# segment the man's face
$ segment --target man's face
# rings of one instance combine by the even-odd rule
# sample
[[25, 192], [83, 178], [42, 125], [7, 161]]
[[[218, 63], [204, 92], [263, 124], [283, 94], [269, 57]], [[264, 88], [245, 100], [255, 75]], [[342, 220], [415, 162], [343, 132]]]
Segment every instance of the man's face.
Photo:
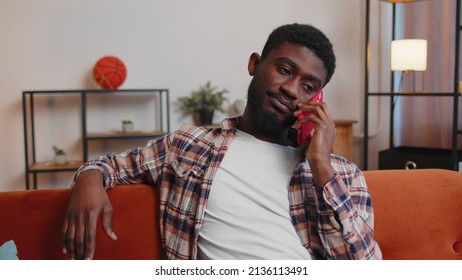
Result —
[[297, 109], [297, 104], [309, 101], [323, 86], [326, 80], [327, 72], [321, 59], [314, 54], [311, 50], [305, 47], [288, 43], [283, 43], [272, 51], [264, 60], [259, 55], [254, 53], [250, 58], [249, 63], [249, 74], [253, 76], [248, 92], [248, 104], [252, 114], [261, 129], [271, 133], [279, 133], [292, 126], [295, 120], [293, 113]]

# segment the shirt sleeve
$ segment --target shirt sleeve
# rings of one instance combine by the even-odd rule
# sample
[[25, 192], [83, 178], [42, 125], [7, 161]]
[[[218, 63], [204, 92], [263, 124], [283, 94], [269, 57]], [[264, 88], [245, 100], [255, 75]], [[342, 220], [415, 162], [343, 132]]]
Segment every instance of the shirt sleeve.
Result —
[[74, 177], [71, 187], [75, 188], [75, 179], [80, 175], [91, 170], [99, 170], [103, 176], [104, 188], [108, 189], [120, 184], [155, 183], [167, 152], [170, 141], [170, 134], [147, 142], [146, 146], [127, 150], [125, 152], [117, 154], [115, 153], [98, 158], [87, 162], [78, 169]]
[[352, 165], [353, 168], [343, 168], [343, 170], [336, 172], [336, 175], [323, 186], [313, 186], [314, 190], [313, 192], [319, 216], [318, 223], [318, 232], [327, 254], [327, 259], [382, 259], [382, 255], [378, 245], [374, 238], [374, 217], [372, 203], [365, 179], [362, 173], [356, 166]]

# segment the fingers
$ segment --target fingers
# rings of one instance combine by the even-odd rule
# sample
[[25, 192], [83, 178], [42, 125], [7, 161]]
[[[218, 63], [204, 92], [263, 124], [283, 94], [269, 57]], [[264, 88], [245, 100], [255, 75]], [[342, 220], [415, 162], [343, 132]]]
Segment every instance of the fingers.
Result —
[[93, 257], [95, 250], [95, 243], [96, 229], [98, 217], [97, 215], [90, 215], [88, 223], [88, 226], [85, 227], [85, 250], [83, 255], [83, 259], [88, 260], [94, 259], [93, 258]]
[[[74, 245], [75, 259], [82, 260], [85, 252], [84, 240], [86, 224], [85, 226], [80, 226], [76, 227], [75, 234]], [[77, 220], [77, 225], [81, 225], [86, 223], [84, 218], [80, 215]]]
[[87, 238], [86, 235], [86, 231], [88, 227], [81, 216], [75, 217], [68, 213], [65, 220], [62, 230], [62, 239], [63, 253], [68, 254], [70, 259], [83, 259], [84, 255], [86, 254], [85, 249], [86, 246], [84, 242]]
[[323, 126], [324, 122], [329, 123], [329, 122], [333, 123], [331, 116], [326, 104], [322, 102], [307, 102], [309, 103], [299, 104], [298, 106], [298, 110], [294, 112], [294, 115], [297, 119], [293, 127], [297, 129], [304, 123], [310, 122], [314, 124], [316, 127]]
[[322, 102], [306, 102], [308, 103], [299, 104], [298, 109], [294, 114], [297, 120], [293, 127], [300, 127], [304, 123], [312, 123], [314, 127], [308, 145], [310, 148], [307, 152], [307, 156], [314, 158], [319, 158], [324, 159], [330, 156], [331, 149], [334, 141], [336, 132], [335, 123], [333, 120], [326, 104]]
[[103, 216], [103, 227], [105, 232], [107, 236], [113, 240], [117, 240], [117, 237], [113, 230], [112, 225], [112, 216], [113, 210], [111, 206], [105, 207], [102, 214]]
[[69, 213], [67, 213], [66, 216], [62, 231], [62, 237], [63, 253], [68, 254], [70, 259], [75, 259], [74, 241], [75, 237], [75, 222], [71, 220]]
[[306, 114], [306, 116], [302, 119], [306, 120], [309, 115], [314, 114], [318, 116], [318, 117], [322, 119], [329, 118], [331, 117], [330, 112], [327, 107], [327, 105], [323, 102], [307, 102], [309, 103], [298, 104], [298, 109], [294, 112], [294, 116], [298, 118], [299, 116], [300, 115], [308, 112], [312, 114]]
[[66, 214], [65, 220], [62, 227], [61, 231], [61, 235], [62, 251], [63, 254], [67, 254], [68, 253], [67, 246], [67, 235], [69, 224], [68, 218]]
[[96, 228], [98, 217], [98, 212], [93, 211], [88, 213], [83, 213], [77, 216], [68, 213], [62, 228], [62, 238], [63, 254], [69, 254], [69, 259], [92, 259], [95, 251]]

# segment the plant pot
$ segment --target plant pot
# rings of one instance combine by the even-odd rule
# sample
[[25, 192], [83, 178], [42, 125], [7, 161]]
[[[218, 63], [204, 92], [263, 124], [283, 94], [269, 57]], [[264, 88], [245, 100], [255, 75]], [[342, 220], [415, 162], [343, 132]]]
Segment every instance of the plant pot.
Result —
[[193, 112], [193, 120], [195, 125], [205, 125], [212, 124], [214, 111], [202, 110], [197, 111]]
[[131, 124], [123, 124], [122, 127], [122, 131], [126, 133], [131, 132], [135, 131], [134, 130], [134, 126], [133, 123], [129, 123]]
[[60, 154], [55, 156], [55, 163], [60, 165], [64, 165], [63, 164], [67, 163], [67, 158], [66, 154]]

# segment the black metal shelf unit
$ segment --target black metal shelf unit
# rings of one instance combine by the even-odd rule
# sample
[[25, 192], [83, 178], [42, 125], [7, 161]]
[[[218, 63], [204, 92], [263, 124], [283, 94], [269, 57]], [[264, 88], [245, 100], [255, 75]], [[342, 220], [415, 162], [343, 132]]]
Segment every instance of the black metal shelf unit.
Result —
[[[25, 184], [28, 191], [31, 187], [31, 176], [33, 189], [37, 189], [37, 174], [42, 173], [64, 172], [76, 171], [82, 164], [88, 160], [89, 149], [88, 145], [90, 141], [125, 139], [155, 138], [170, 132], [169, 117], [169, 89], [124, 89], [122, 90], [53, 90], [23, 91], [22, 96], [23, 121], [24, 129], [25, 163]], [[36, 110], [40, 110], [35, 105], [37, 96], [80, 96], [80, 105], [81, 116], [80, 116], [82, 144], [82, 159], [77, 161], [71, 161], [64, 164], [56, 164], [55, 162], [37, 161], [36, 137], [37, 133], [35, 120], [36, 114]], [[154, 107], [154, 118], [157, 124], [156, 129], [145, 131], [135, 131], [131, 132], [111, 131], [96, 132], [89, 133], [87, 129], [88, 114], [87, 109], [90, 101], [87, 98], [91, 95], [107, 96], [114, 95], [124, 95], [132, 97], [146, 96], [149, 98], [155, 98]]]
[[[426, 96], [449, 97], [453, 98], [453, 112], [452, 135], [452, 147], [449, 151], [449, 169], [458, 170], [458, 161], [461, 160], [460, 153], [457, 148], [458, 146], [458, 136], [462, 135], [462, 131], [458, 127], [459, 98], [458, 85], [460, 53], [460, 31], [462, 30], [460, 16], [461, 0], [456, 0], [455, 19], [456, 24], [455, 41], [455, 59], [453, 88], [453, 92], [373, 92], [369, 91], [370, 53], [370, 9], [371, 1], [377, 1], [388, 2], [392, 7], [392, 39], [395, 39], [396, 5], [411, 5], [418, 0], [405, 1], [401, 0], [366, 0], [366, 6], [365, 55], [365, 82], [364, 86], [365, 90], [364, 107], [364, 126], [363, 149], [363, 169], [368, 170], [369, 136], [369, 105], [370, 97], [391, 97], [390, 108], [390, 118], [389, 145], [390, 149], [395, 149], [393, 141], [394, 135], [394, 105], [393, 98], [396, 96]], [[393, 88], [393, 75], [391, 75], [391, 88]]]

